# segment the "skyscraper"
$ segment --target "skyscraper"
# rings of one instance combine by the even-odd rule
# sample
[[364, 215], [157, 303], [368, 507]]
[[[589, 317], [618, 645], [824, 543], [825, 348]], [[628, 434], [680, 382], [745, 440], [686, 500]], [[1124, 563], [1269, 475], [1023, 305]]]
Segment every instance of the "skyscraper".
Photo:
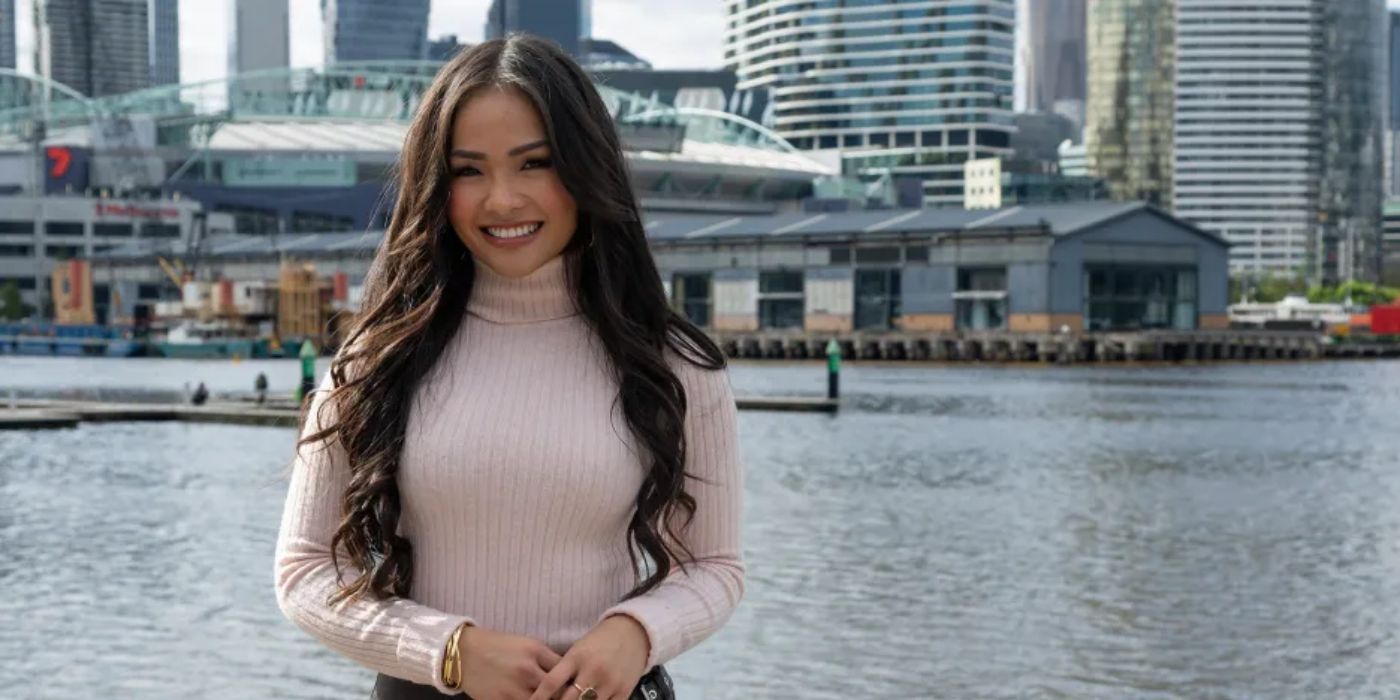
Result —
[[488, 10], [485, 36], [487, 40], [501, 37], [513, 32], [524, 32], [552, 40], [573, 56], [579, 56], [579, 38], [588, 36], [587, 25], [589, 4], [584, 0], [493, 0]]
[[1382, 157], [1387, 72], [1385, 0], [1270, 0], [1261, 3], [1236, 0], [1178, 0], [1174, 188], [1176, 214], [1231, 241], [1231, 266], [1236, 273], [1303, 274], [1315, 281], [1333, 282], [1352, 278], [1374, 280], [1379, 276]]
[[725, 64], [739, 76], [738, 90], [770, 88], [774, 97], [774, 129], [798, 148], [838, 151], [845, 173], [873, 180], [889, 173], [922, 178], [924, 201], [935, 206], [963, 206], [963, 162], [973, 159], [1011, 155], [1015, 0], [950, 0], [946, 2], [909, 4], [897, 2], [791, 4], [777, 0], [726, 0]]
[[1321, 56], [1323, 147], [1319, 193], [1318, 227], [1309, 243], [1309, 274], [1315, 281], [1334, 282], [1349, 280], [1378, 281], [1382, 273], [1381, 216], [1383, 193], [1382, 169], [1387, 87], [1386, 0], [1329, 0], [1319, 4], [1320, 26], [1317, 45], [1325, 48]]
[[34, 0], [39, 33], [38, 72], [90, 96], [113, 95], [148, 87], [151, 79], [150, 44], [148, 0]]
[[1025, 67], [1026, 110], [1055, 113], [1066, 117], [1079, 128], [1083, 126], [1087, 89], [1086, 0], [1019, 0], [1018, 14], [1022, 25], [1020, 59]]
[[1392, 198], [1400, 197], [1400, 12], [1393, 11], [1389, 13], [1388, 78], [1389, 92], [1388, 117], [1384, 144], [1385, 192], [1386, 196]]
[[378, 0], [321, 0], [325, 58], [326, 65], [339, 62], [377, 60], [424, 60], [427, 55], [427, 29], [430, 5], [429, 0], [396, 0], [389, 2]]
[[150, 78], [151, 85], [179, 84], [180, 80], [178, 0], [150, 0], [148, 11], [149, 21], [148, 35], [151, 73]]
[[[229, 76], [239, 76], [256, 71], [289, 67], [290, 62], [289, 13], [287, 0], [234, 0], [230, 7], [228, 71]], [[260, 94], [285, 93], [289, 87], [284, 76], [243, 78], [229, 84], [229, 102], [231, 107], [236, 107], [240, 98], [255, 98]]]
[[1093, 0], [1088, 7], [1088, 69], [1085, 127], [1086, 152], [1091, 174], [1104, 179], [1114, 200], [1143, 200], [1166, 208], [1172, 202], [1173, 125], [1175, 45], [1174, 0]]
[[9, 68], [17, 68], [16, 32], [17, 26], [15, 15], [15, 0], [0, 0], [0, 67]]

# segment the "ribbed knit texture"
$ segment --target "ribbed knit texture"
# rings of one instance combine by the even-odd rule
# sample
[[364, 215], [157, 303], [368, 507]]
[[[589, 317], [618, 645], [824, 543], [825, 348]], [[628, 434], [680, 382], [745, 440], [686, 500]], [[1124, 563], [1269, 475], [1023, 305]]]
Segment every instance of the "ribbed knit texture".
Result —
[[[668, 661], [713, 633], [728, 619], [742, 595], [744, 575], [740, 546], [742, 472], [735, 432], [735, 405], [726, 372], [701, 370], [675, 357], [671, 362], [686, 389], [689, 406], [684, 429], [688, 447], [686, 488], [698, 501], [698, 511], [683, 540], [698, 560], [643, 597], [619, 602], [640, 580], [627, 555], [627, 529], [645, 472], [618, 402], [617, 384], [601, 345], [575, 306], [560, 257], [523, 279], [504, 279], [480, 264], [464, 323], [416, 397], [410, 414], [398, 481], [403, 512], [400, 530], [415, 546], [412, 599], [348, 602], [332, 608], [326, 600], [338, 588], [329, 545], [338, 522], [349, 470], [340, 447], [299, 449], [288, 493], [276, 553], [276, 590], [283, 614], [326, 645], [370, 669], [449, 692], [440, 676], [443, 649], [451, 632], [462, 622], [539, 639], [561, 654], [609, 614], [626, 614], [645, 627], [651, 646], [648, 667]], [[318, 392], [305, 433], [320, 430], [315, 418], [326, 392]], [[339, 561], [347, 583], [359, 572], [342, 556]]]

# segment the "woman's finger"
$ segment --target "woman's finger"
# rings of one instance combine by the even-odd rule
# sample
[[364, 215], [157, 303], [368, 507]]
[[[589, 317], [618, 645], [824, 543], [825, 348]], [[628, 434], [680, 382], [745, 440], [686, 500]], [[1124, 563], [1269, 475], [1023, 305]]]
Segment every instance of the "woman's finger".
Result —
[[560, 695], [562, 689], [568, 687], [568, 680], [573, 676], [575, 663], [570, 659], [565, 658], [556, 663], [544, 677], [535, 691], [530, 697], [530, 700], [552, 700]]
[[540, 645], [536, 654], [536, 660], [544, 670], [549, 671], [553, 669], [563, 658], [547, 646]]

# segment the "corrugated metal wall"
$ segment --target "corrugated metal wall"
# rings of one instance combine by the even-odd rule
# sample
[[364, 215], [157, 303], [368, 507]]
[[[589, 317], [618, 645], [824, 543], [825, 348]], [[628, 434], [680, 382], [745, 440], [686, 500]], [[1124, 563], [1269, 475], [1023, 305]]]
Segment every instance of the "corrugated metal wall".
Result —
[[854, 310], [853, 271], [849, 268], [809, 268], [805, 273], [804, 285], [805, 295], [805, 314], [812, 315], [852, 316]]

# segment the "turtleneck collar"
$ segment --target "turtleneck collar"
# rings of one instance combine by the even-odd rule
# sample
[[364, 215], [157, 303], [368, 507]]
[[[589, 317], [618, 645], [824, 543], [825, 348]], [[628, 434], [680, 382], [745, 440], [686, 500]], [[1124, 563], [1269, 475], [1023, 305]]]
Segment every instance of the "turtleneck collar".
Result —
[[475, 261], [475, 277], [467, 308], [468, 313], [491, 322], [505, 324], [535, 323], [569, 317], [579, 313], [573, 291], [568, 284], [564, 256], [559, 255], [525, 277], [513, 279], [501, 276], [479, 261]]

